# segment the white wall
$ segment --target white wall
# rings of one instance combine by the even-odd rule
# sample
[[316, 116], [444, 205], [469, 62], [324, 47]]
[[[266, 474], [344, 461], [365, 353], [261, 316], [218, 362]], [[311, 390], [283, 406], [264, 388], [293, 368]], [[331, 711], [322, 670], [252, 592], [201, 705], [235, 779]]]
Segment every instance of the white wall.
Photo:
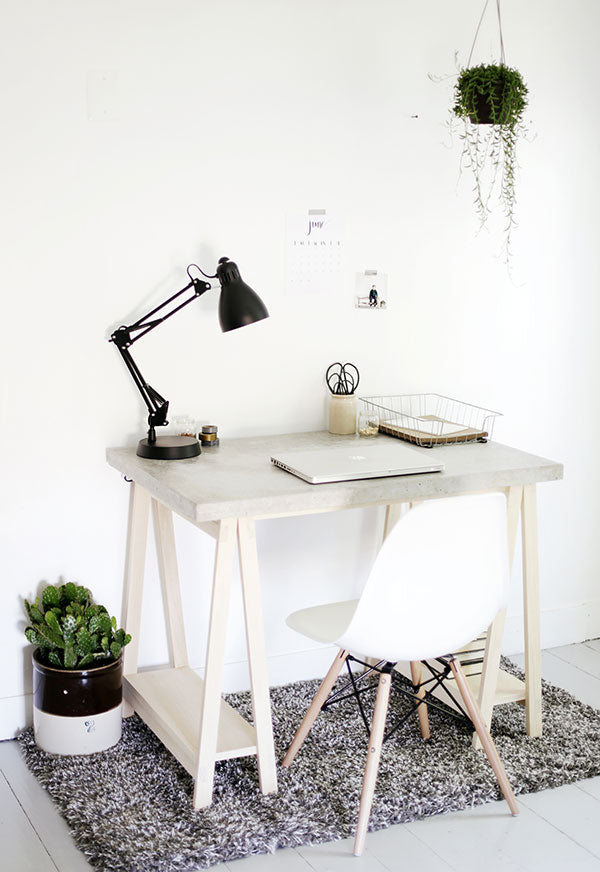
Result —
[[[143, 372], [171, 401], [171, 413], [192, 413], [219, 424], [221, 438], [325, 427], [323, 371], [333, 359], [350, 359], [360, 366], [365, 390], [376, 394], [433, 390], [503, 411], [495, 438], [565, 463], [565, 481], [539, 487], [543, 645], [561, 644], [600, 634], [597, 528], [599, 483], [595, 437], [599, 423], [598, 274], [597, 45], [600, 8], [595, 0], [504, 0], [503, 19], [508, 64], [520, 67], [530, 87], [531, 141], [521, 145], [512, 283], [500, 258], [501, 220], [478, 236], [468, 179], [457, 180], [459, 144], [449, 147], [445, 126], [453, 79], [434, 84], [427, 74], [452, 74], [456, 49], [465, 63], [481, 8], [480, 0], [413, 2], [406, 0], [55, 0], [23, 0], [4, 9], [0, 56], [2, 208], [1, 462], [4, 601], [1, 617], [0, 735], [12, 735], [26, 720], [30, 672], [22, 635], [21, 598], [59, 577], [84, 583], [115, 613], [120, 606], [128, 486], [104, 462], [105, 445], [134, 444], [144, 428], [144, 408], [114, 348], [105, 341], [108, 329], [141, 313], [186, 282], [185, 265], [194, 260], [210, 272], [220, 255], [229, 255], [268, 304], [272, 318], [247, 330], [222, 335], [217, 328], [215, 291], [135, 347]], [[260, 523], [258, 529], [272, 683], [320, 671], [323, 655], [301, 656], [305, 644], [282, 625], [286, 613], [323, 595], [349, 594], [360, 583], [374, 549], [381, 513], [370, 511]], [[285, 292], [285, 214], [299, 208], [329, 208], [346, 216], [347, 275], [317, 308]], [[193, 664], [202, 664], [212, 544], [178, 523], [185, 605], [201, 629], [190, 641]], [[352, 309], [354, 273], [369, 267], [388, 272], [391, 304], [387, 314]], [[149, 575], [141, 651], [145, 664], [164, 661], [165, 646], [154, 570]], [[230, 685], [242, 684], [244, 652], [239, 604], [234, 601], [228, 655]], [[490, 9], [474, 61], [498, 57], [495, 18]], [[520, 648], [520, 600], [515, 592], [505, 647]]]

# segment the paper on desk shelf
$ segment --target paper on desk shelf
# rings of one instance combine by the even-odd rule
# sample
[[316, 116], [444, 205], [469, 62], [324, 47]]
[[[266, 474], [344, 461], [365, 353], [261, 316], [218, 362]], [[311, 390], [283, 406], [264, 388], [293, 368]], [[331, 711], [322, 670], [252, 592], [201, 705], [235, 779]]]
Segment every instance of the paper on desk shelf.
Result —
[[[479, 430], [439, 419], [435, 422], [421, 418], [414, 418], [415, 423], [419, 421], [419, 428], [410, 428], [401, 424], [395, 419], [385, 419], [380, 422], [380, 428], [383, 432], [413, 441], [423, 440], [428, 444], [444, 444], [451, 441], [472, 441], [476, 438], [484, 438], [488, 435], [486, 431]], [[437, 428], [433, 426], [437, 423]]]
[[460, 424], [456, 422], [452, 422], [434, 415], [427, 415], [423, 416], [419, 416], [415, 419], [422, 423], [421, 431], [436, 435], [450, 435], [467, 429], [464, 424]]

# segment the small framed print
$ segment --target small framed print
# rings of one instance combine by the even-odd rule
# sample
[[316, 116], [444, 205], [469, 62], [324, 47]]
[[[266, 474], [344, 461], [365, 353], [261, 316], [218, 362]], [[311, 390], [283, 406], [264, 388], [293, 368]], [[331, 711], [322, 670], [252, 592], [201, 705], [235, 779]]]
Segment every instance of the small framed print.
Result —
[[387, 275], [376, 270], [365, 270], [364, 272], [356, 274], [355, 293], [354, 303], [356, 308], [360, 309], [375, 310], [386, 310], [388, 307], [388, 279]]

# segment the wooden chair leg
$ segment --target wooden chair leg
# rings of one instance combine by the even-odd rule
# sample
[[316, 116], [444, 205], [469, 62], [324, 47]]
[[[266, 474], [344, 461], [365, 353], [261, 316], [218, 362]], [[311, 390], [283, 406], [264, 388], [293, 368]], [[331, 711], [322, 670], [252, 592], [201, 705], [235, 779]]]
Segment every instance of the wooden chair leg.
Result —
[[486, 755], [495, 774], [505, 799], [513, 815], [519, 815], [519, 809], [512, 789], [507, 777], [505, 770], [494, 743], [482, 717], [478, 707], [472, 695], [460, 663], [457, 659], [450, 659], [450, 665], [457, 685]]
[[371, 809], [381, 753], [391, 686], [391, 675], [387, 673], [381, 673], [379, 682], [370, 735], [361, 795], [360, 805], [353, 852], [355, 856], [359, 856], [363, 851]]
[[[503, 609], [496, 615], [487, 632], [480, 684], [479, 697], [477, 701], [478, 707], [485, 725], [489, 729], [491, 722], [495, 700], [496, 688], [500, 666], [501, 648], [506, 616], [506, 609]], [[480, 751], [482, 746], [478, 734], [474, 731], [472, 739], [472, 747]]]
[[[411, 661], [410, 666], [412, 682], [415, 694], [419, 699], [424, 699], [426, 694], [424, 688], [419, 688], [422, 678], [422, 667], [420, 662]], [[419, 720], [421, 735], [423, 739], [430, 739], [430, 731], [427, 706], [425, 702], [418, 704], [417, 712]]]
[[329, 695], [334, 684], [348, 656], [348, 651], [340, 650], [336, 656], [327, 674], [323, 680], [307, 712], [286, 753], [281, 765], [285, 767], [289, 767], [303, 743], [319, 714], [324, 703]]

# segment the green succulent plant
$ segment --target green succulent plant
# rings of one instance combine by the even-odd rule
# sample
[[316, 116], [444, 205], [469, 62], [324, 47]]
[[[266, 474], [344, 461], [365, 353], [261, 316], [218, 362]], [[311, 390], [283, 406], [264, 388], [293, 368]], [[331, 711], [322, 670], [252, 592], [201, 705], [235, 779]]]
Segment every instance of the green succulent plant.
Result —
[[472, 170], [475, 184], [474, 188], [475, 204], [480, 221], [484, 225], [490, 212], [490, 200], [494, 191], [499, 190], [499, 198], [507, 219], [506, 238], [506, 252], [509, 257], [511, 233], [514, 226], [515, 184], [517, 164], [516, 147], [519, 136], [526, 131], [522, 120], [527, 101], [528, 90], [519, 71], [500, 63], [465, 68], [460, 71], [454, 90], [453, 116], [464, 121], [463, 136], [463, 164]]
[[455, 88], [455, 103], [453, 110], [458, 117], [468, 117], [474, 123], [490, 123], [514, 128], [521, 121], [526, 102], [528, 90], [519, 71], [502, 64], [483, 64], [461, 70]]
[[110, 616], [105, 607], [94, 603], [90, 591], [84, 587], [70, 582], [63, 585], [45, 587], [40, 596], [32, 603], [25, 599], [24, 606], [29, 623], [25, 629], [25, 635], [29, 643], [39, 646], [41, 660], [48, 665], [63, 669], [79, 669], [104, 664], [118, 659], [124, 646], [131, 642], [131, 636], [122, 629], [117, 629], [116, 618]]

